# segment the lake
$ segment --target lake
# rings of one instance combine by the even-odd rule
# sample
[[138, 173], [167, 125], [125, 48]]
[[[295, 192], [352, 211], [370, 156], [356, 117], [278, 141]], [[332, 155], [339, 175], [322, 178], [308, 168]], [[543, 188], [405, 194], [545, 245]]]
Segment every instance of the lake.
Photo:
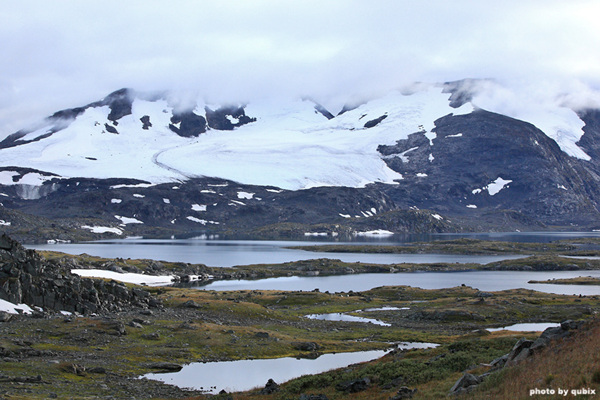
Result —
[[255, 280], [216, 281], [207, 285], [197, 285], [197, 289], [222, 291], [241, 290], [276, 290], [291, 291], [296, 290], [309, 291], [317, 289], [323, 292], [346, 292], [350, 291], [359, 292], [382, 286], [404, 285], [426, 289], [439, 289], [459, 286], [463, 284], [484, 291], [495, 291], [522, 288], [550, 293], [573, 295], [600, 295], [600, 286], [584, 285], [528, 284], [529, 280], [563, 279], [581, 276], [591, 276], [600, 278], [600, 271], [476, 271], [454, 272], [410, 272], [374, 274], [376, 273], [334, 276], [274, 278]]
[[[524, 257], [516, 255], [487, 256], [483, 255], [405, 254], [378, 254], [314, 252], [285, 248], [291, 246], [313, 244], [331, 244], [331, 241], [271, 241], [249, 240], [209, 240], [197, 238], [184, 239], [121, 239], [69, 244], [48, 244], [26, 246], [33, 249], [60, 251], [70, 254], [87, 254], [109, 258], [151, 259], [178, 262], [199, 263], [217, 267], [265, 263], [277, 263], [320, 258], [339, 259], [346, 262], [357, 262], [386, 264], [401, 263], [485, 263]], [[559, 294], [600, 295], [600, 286], [572, 285], [528, 284], [529, 280], [561, 279], [582, 276], [600, 277], [600, 271], [562, 271], [558, 272], [504, 271], [469, 271], [465, 272], [418, 272], [387, 274], [368, 274], [320, 277], [292, 277], [245, 281], [219, 281], [197, 288], [209, 290], [312, 290], [317, 288], [322, 291], [338, 292], [345, 291], [362, 291], [385, 285], [405, 285], [430, 289], [453, 287], [463, 284], [485, 291], [492, 291], [521, 288]], [[546, 242], [577, 237], [600, 237], [600, 232], [575, 232], [525, 233], [512, 232], [506, 233], [452, 234], [403, 236], [395, 240], [388, 238], [377, 240], [350, 242], [346, 244], [390, 245], [416, 241], [465, 237], [503, 241]]]
[[[278, 241], [224, 240], [172, 239], [160, 240], [138, 239], [116, 240], [66, 244], [47, 244], [26, 246], [34, 249], [64, 252], [70, 254], [85, 254], [108, 258], [154, 259], [155, 260], [201, 264], [213, 267], [231, 267], [236, 265], [265, 264], [272, 264], [303, 260], [322, 258], [339, 259], [345, 262], [356, 262], [386, 264], [403, 263], [488, 263], [508, 259], [522, 258], [522, 255], [502, 255], [498, 256], [482, 255], [413, 254], [380, 254], [316, 252], [285, 248], [291, 246], [314, 244], [332, 244], [330, 242]], [[392, 244], [392, 242], [368, 242], [373, 245]]]

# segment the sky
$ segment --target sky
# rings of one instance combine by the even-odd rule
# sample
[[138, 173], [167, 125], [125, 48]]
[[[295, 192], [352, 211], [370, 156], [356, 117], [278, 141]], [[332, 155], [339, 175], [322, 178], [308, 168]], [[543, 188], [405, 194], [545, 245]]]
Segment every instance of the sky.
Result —
[[595, 20], [600, 14], [600, 3], [596, 0], [508, 0], [504, 1], [448, 0], [215, 0], [209, 1], [101, 0], [20, 0], [3, 3], [0, 14], [0, 137], [4, 137], [59, 110], [89, 104], [124, 86], [139, 90], [173, 90], [185, 99], [200, 96], [212, 103], [243, 102], [260, 98], [311, 97], [334, 111], [347, 102], [378, 96], [414, 82], [440, 82], [471, 78], [492, 78], [508, 87], [507, 103], [515, 99], [559, 101], [578, 107], [600, 105], [600, 25]]

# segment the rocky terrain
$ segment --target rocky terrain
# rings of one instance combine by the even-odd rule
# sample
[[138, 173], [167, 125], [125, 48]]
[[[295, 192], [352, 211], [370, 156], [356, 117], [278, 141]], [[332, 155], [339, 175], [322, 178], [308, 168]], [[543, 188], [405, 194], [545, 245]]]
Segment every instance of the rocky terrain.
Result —
[[114, 281], [108, 282], [83, 278], [72, 274], [70, 270], [41, 257], [34, 251], [25, 249], [17, 242], [4, 235], [0, 239], [0, 298], [15, 304], [26, 304], [37, 309], [40, 313], [61, 311], [74, 312], [82, 314], [118, 312], [132, 307], [141, 308], [158, 308], [161, 304], [147, 292], [140, 288], [129, 288], [122, 284]]

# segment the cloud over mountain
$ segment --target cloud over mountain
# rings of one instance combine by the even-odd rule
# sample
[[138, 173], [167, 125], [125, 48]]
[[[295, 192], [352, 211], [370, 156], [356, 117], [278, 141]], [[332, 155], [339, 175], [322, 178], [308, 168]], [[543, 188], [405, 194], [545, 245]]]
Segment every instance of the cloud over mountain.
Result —
[[600, 57], [596, 51], [600, 44], [600, 36], [593, 17], [600, 13], [600, 7], [594, 1], [548, 1], [487, 3], [464, 1], [447, 2], [438, 0], [424, 2], [300, 1], [285, 2], [263, 1], [199, 2], [118, 1], [90, 2], [66, 1], [58, 3], [27, 1], [12, 4], [2, 10], [4, 24], [0, 29], [2, 44], [0, 63], [0, 136], [4, 136], [58, 109], [72, 107], [100, 97], [120, 87], [133, 87], [140, 90], [172, 90], [204, 96], [208, 102], [241, 101], [263, 97], [309, 96], [331, 108], [339, 107], [350, 98], [370, 97], [415, 81], [446, 81], [466, 78], [494, 78], [513, 88], [526, 89], [515, 93], [518, 97], [536, 87], [547, 99], [585, 88], [586, 96], [567, 99], [575, 104], [586, 104], [599, 86]]

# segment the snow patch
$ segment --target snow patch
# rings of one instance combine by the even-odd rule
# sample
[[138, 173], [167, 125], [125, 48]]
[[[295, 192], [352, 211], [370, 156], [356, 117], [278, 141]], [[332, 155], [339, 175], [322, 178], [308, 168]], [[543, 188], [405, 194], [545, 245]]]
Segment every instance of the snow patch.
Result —
[[255, 193], [252, 193], [240, 191], [241, 192], [237, 192], [237, 197], [240, 199], [252, 199]]
[[505, 180], [500, 177], [497, 178], [497, 179], [488, 185], [487, 189], [490, 195], [492, 196], [496, 194], [510, 183], [513, 181], [511, 180]]
[[467, 208], [476, 209], [477, 207], [477, 206], [473, 204], [470, 204], [466, 206]]
[[135, 218], [128, 217], [115, 215], [115, 218], [121, 221], [121, 223], [125, 225], [130, 224], [143, 224], [143, 222]]
[[84, 277], [90, 277], [110, 279], [126, 283], [132, 283], [132, 284], [156, 286], [160, 285], [171, 284], [175, 278], [173, 275], [159, 276], [154, 276], [142, 274], [130, 273], [120, 273], [112, 271], [93, 269], [72, 269], [71, 273]]
[[28, 305], [24, 304], [15, 304], [2, 299], [0, 299], [0, 311], [2, 311], [6, 312], [10, 314], [16, 314], [20, 313], [16, 310], [22, 310], [23, 313], [27, 314], [31, 314], [33, 311]]
[[133, 194], [133, 197], [140, 198], [145, 198], [145, 195], [139, 194]]
[[390, 236], [395, 234], [391, 231], [379, 229], [378, 230], [374, 230], [362, 232], [355, 232], [354, 235], [357, 236]]
[[428, 132], [427, 132], [424, 134], [429, 141], [431, 147], [432, 145], [433, 147], [433, 141], [437, 136], [438, 135], [434, 132], [430, 132], [432, 131]]
[[163, 202], [166, 204], [170, 204], [170, 199], [164, 198], [163, 197]]
[[207, 210], [207, 205], [192, 204], [191, 209], [194, 211], [203, 212]]
[[118, 204], [122, 202], [122, 199], [113, 198], [112, 200], [111, 198], [111, 203], [114, 204]]
[[131, 188], [147, 188], [152, 187], [157, 185], [155, 184], [147, 184], [141, 183], [139, 184], [122, 184], [110, 186], [110, 189]]
[[84, 225], [80, 227], [83, 229], [89, 229], [92, 233], [96, 233], [100, 234], [105, 233], [113, 233], [118, 235], [122, 235], [123, 231], [121, 229], [117, 228], [110, 227], [96, 226], [92, 226]]
[[0, 171], [0, 184], [7, 186], [18, 185], [40, 186], [44, 184], [45, 182], [55, 178], [62, 179], [62, 177], [55, 175], [42, 175], [38, 173], [31, 172], [24, 175], [16, 181], [13, 180], [15, 176], [19, 176], [20, 174], [14, 171]]
[[210, 224], [214, 224], [218, 225], [220, 223], [218, 222], [213, 221], [209, 221], [202, 219], [201, 219], [191, 216], [187, 216], [186, 218], [191, 221], [194, 222], [199, 223], [203, 225]]
[[510, 180], [506, 180], [500, 177], [499, 177], [483, 188], [479, 188], [472, 190], [472, 194], [477, 194], [482, 193], [486, 189], [491, 196], [496, 194], [506, 187], [507, 189], [510, 183], [514, 181]]
[[438, 214], [432, 214], [432, 217], [438, 220], [443, 220], [443, 217]]
[[0, 226], [11, 226], [11, 222], [6, 221], [4, 220], [0, 220]]

